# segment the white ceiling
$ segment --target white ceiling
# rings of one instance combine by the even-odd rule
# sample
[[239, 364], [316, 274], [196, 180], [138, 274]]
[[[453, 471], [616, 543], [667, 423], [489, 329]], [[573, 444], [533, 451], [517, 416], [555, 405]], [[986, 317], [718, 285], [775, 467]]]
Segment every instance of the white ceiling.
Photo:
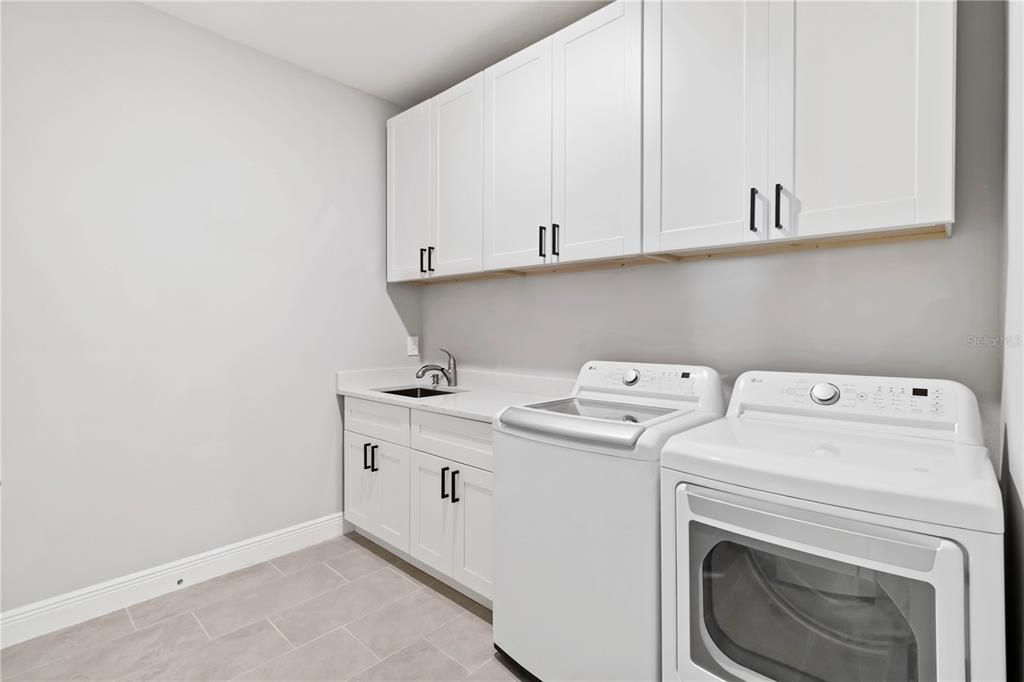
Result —
[[151, 6], [207, 30], [405, 107], [418, 103], [600, 7], [608, 0], [423, 0], [364, 1], [300, 1], [254, 2], [250, 1], [150, 2]]

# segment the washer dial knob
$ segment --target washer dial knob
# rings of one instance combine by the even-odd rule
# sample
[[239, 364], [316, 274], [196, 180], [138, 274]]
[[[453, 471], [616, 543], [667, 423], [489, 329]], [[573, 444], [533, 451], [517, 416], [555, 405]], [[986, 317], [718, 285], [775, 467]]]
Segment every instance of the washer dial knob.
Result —
[[631, 369], [624, 372], [622, 379], [623, 384], [627, 386], [633, 386], [638, 382], [640, 378], [640, 374], [638, 370], [634, 369]]
[[839, 388], [833, 384], [825, 382], [816, 384], [810, 389], [810, 397], [816, 403], [822, 405], [831, 405], [838, 401], [840, 394]]

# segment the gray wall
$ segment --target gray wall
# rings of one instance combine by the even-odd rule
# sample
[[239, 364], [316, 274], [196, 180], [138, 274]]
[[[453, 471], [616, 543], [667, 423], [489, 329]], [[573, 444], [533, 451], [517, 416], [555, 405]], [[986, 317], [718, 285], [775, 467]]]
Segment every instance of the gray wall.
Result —
[[999, 345], [971, 346], [969, 336], [996, 338], [1003, 330], [1001, 266], [1003, 257], [1004, 25], [1001, 3], [960, 3], [958, 44], [957, 169], [956, 223], [952, 239], [796, 253], [641, 266], [619, 270], [433, 285], [423, 289], [424, 348], [449, 347], [466, 365], [573, 374], [588, 359], [706, 363], [733, 378], [746, 369], [798, 370], [947, 378], [963, 382], [975, 391], [985, 410], [991, 443], [998, 445], [1001, 354]]
[[11, 608], [341, 510], [339, 415], [333, 389], [334, 370], [405, 364], [403, 314], [418, 325], [418, 293], [400, 290], [394, 302], [384, 286], [384, 123], [396, 107], [265, 56], [136, 3], [4, 4], [2, 8], [3, 318], [3, 608]]

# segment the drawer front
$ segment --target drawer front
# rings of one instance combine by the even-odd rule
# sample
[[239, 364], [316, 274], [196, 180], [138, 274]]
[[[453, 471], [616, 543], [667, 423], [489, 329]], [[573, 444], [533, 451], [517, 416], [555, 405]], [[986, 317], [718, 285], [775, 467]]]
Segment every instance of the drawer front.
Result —
[[407, 447], [410, 443], [409, 418], [409, 408], [354, 398], [345, 397], [344, 424], [345, 429]]
[[488, 471], [492, 471], [492, 427], [489, 423], [412, 410], [411, 445], [413, 449], [443, 457]]

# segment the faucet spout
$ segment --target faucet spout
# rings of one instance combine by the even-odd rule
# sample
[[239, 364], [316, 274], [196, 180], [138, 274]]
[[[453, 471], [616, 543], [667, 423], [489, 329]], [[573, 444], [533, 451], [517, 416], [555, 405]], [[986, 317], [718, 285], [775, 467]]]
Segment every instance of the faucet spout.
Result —
[[429, 372], [436, 372], [445, 377], [447, 385], [452, 387], [457, 386], [458, 381], [457, 364], [453, 355], [445, 349], [441, 349], [448, 357], [448, 366], [446, 368], [434, 363], [424, 365], [417, 370], [416, 374], [416, 378], [421, 379]]
[[422, 379], [427, 374], [431, 372], [436, 372], [445, 377], [446, 385], [453, 386], [453, 378], [447, 369], [437, 364], [428, 364], [419, 368], [415, 375], [417, 379]]

